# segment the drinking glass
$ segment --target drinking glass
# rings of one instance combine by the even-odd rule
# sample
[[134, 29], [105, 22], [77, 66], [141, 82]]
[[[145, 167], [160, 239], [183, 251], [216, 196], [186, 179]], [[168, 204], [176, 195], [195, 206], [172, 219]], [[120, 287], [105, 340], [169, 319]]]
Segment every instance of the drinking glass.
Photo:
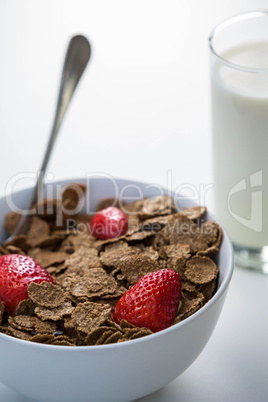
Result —
[[221, 23], [213, 30], [209, 39], [211, 71], [211, 105], [213, 144], [213, 162], [215, 201], [215, 210], [217, 216], [229, 234], [234, 246], [236, 263], [241, 266], [258, 270], [264, 273], [268, 273], [268, 11], [256, 11], [235, 16]]

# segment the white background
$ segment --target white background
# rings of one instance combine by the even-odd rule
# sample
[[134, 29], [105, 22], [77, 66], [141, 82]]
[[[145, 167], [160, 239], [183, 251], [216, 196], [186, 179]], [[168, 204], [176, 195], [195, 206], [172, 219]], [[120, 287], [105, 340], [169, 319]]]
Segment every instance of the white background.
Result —
[[[39, 169], [52, 124], [64, 55], [71, 36], [80, 33], [88, 37], [92, 46], [92, 58], [73, 100], [60, 132], [48, 171], [55, 179], [81, 177], [90, 172], [104, 172], [112, 175], [166, 185], [170, 176], [173, 189], [187, 187], [184, 193], [194, 195], [213, 209], [213, 185], [211, 161], [211, 149], [208, 36], [213, 27], [224, 19], [240, 12], [268, 8], [268, 0], [134, 0], [44, 0], [0, 0], [0, 196], [10, 189], [11, 181], [16, 183], [13, 189], [32, 184], [31, 179], [16, 181], [16, 175], [23, 172], [28, 176]], [[159, 392], [142, 400], [146, 402], [176, 402], [249, 401], [264, 402], [268, 393], [267, 373], [268, 369], [267, 334], [268, 278], [236, 267], [222, 316], [209, 343], [199, 358], [183, 375]], [[26, 402], [26, 400], [0, 384], [0, 400], [6, 402]], [[200, 199], [204, 189], [208, 189], [204, 199]]]
[[[92, 59], [78, 88], [63, 125], [48, 169], [56, 179], [83, 176], [89, 172], [105, 172], [117, 177], [124, 177], [167, 185], [167, 172], [172, 171], [172, 188], [183, 187], [187, 184], [194, 186], [197, 195], [201, 194], [203, 187], [209, 189], [206, 193], [209, 204], [211, 197], [211, 146], [209, 92], [209, 61], [208, 38], [213, 27], [222, 20], [238, 12], [268, 7], [268, 1], [160, 0], [84, 0], [11, 0], [0, 0], [0, 132], [1, 138], [0, 173], [0, 194], [4, 193], [11, 178], [22, 172], [36, 172], [40, 166], [52, 124], [64, 55], [70, 38], [79, 32], [88, 37], [92, 46]], [[33, 183], [29, 180], [18, 181], [14, 189]], [[185, 190], [188, 195], [194, 196], [193, 190]]]

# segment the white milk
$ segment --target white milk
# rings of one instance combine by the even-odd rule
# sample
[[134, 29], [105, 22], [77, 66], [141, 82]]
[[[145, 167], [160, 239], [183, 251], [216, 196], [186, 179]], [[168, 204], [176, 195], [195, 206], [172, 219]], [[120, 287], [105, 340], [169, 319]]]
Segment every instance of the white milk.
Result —
[[[268, 72], [247, 72], [232, 68], [220, 62], [214, 57], [212, 68], [212, 114], [214, 174], [216, 213], [235, 244], [242, 246], [255, 247], [259, 248], [268, 245]], [[252, 43], [252, 44], [235, 48], [221, 55], [225, 59], [238, 65], [253, 69], [268, 69], [268, 43]]]

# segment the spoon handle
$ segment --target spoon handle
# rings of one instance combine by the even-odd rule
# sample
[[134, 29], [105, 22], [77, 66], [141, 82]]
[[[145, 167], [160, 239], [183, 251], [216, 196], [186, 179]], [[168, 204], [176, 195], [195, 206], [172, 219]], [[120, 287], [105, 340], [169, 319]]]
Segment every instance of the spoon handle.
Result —
[[84, 36], [78, 35], [72, 38], [69, 44], [67, 51], [63, 68], [58, 99], [56, 111], [49, 141], [43, 162], [40, 170], [43, 175], [45, 173], [54, 143], [56, 138], [62, 121], [75, 89], [82, 75], [89, 60], [91, 51], [88, 40]]
[[88, 63], [91, 53], [90, 45], [87, 39], [81, 35], [73, 36], [70, 41], [65, 58], [62, 74], [56, 110], [52, 128], [49, 140], [41, 167], [37, 179], [30, 202], [27, 209], [21, 217], [14, 231], [7, 241], [10, 241], [16, 235], [25, 233], [28, 227], [29, 219], [32, 214], [32, 210], [38, 199], [38, 194], [40, 194], [42, 189], [43, 180], [50, 158], [55, 141], [62, 121], [73, 94], [80, 79]]

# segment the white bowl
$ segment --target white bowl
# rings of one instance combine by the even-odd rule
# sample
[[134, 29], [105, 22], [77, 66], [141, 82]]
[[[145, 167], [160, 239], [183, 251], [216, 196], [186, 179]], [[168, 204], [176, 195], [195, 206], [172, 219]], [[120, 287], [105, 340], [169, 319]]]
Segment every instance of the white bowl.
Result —
[[[0, 382], [26, 396], [32, 398], [36, 401], [52, 402], [124, 402], [131, 401], [149, 394], [161, 388], [169, 383], [189, 367], [202, 351], [211, 336], [221, 312], [233, 270], [233, 249], [227, 234], [223, 230], [223, 238], [217, 258], [217, 263], [219, 267], [219, 278], [216, 292], [210, 301], [198, 311], [180, 323], [152, 335], [134, 340], [121, 343], [96, 346], [58, 346], [41, 344], [20, 340], [4, 334], [0, 333]], [[86, 205], [92, 209], [96, 206], [97, 201], [103, 197], [114, 196], [117, 187], [119, 192], [128, 185], [125, 195], [137, 197], [137, 185], [142, 191], [144, 196], [150, 197], [159, 195], [159, 189], [139, 182], [118, 179], [114, 181], [109, 178], [90, 178], [90, 190], [87, 194]], [[3, 228], [4, 216], [9, 210], [10, 199], [2, 198], [0, 202], [0, 243], [4, 240], [6, 235]], [[12, 194], [12, 202], [23, 209], [29, 200], [31, 188]], [[183, 198], [180, 202], [180, 207], [186, 207], [194, 205], [188, 200]], [[66, 181], [54, 183], [54, 190], [61, 188], [68, 182]], [[85, 183], [85, 179], [72, 180]], [[208, 219], [216, 219], [208, 213]]]

